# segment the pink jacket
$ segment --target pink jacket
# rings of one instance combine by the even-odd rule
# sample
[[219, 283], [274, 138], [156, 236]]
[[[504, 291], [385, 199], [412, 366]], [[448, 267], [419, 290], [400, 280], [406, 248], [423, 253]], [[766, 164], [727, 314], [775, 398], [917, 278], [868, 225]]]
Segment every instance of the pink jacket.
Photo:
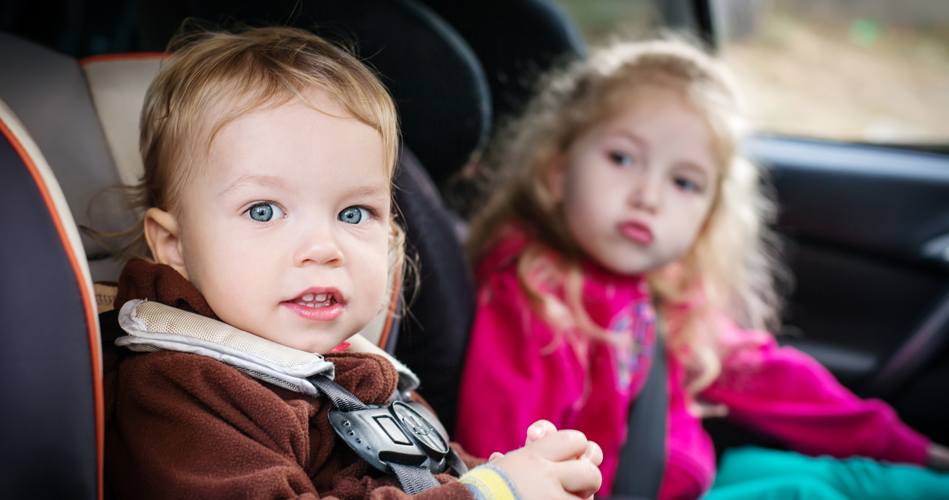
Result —
[[[589, 263], [584, 268], [583, 301], [590, 318], [610, 333], [612, 342], [572, 343], [556, 337], [550, 325], [533, 313], [518, 283], [515, 260], [526, 242], [516, 235], [502, 242], [480, 266], [477, 312], [461, 388], [457, 440], [475, 456], [486, 456], [495, 451], [506, 452], [524, 445], [526, 427], [538, 419], [548, 419], [558, 427], [578, 429], [604, 449], [602, 495], [610, 495], [620, 450], [626, 439], [627, 411], [642, 387], [653, 357], [654, 317], [648, 288], [642, 276], [621, 277]], [[718, 323], [726, 346], [721, 376], [699, 395], [705, 401], [727, 405], [731, 419], [780, 438], [797, 452], [845, 457], [857, 455], [895, 462], [926, 463], [928, 440], [901, 422], [892, 408], [877, 400], [861, 400], [840, 385], [817, 361], [790, 347], [779, 347], [768, 333], [740, 329], [722, 316]], [[685, 389], [685, 367], [668, 354], [668, 381], [667, 461], [659, 499], [696, 499], [709, 489], [715, 474], [714, 449], [698, 418], [689, 412], [690, 398]]]

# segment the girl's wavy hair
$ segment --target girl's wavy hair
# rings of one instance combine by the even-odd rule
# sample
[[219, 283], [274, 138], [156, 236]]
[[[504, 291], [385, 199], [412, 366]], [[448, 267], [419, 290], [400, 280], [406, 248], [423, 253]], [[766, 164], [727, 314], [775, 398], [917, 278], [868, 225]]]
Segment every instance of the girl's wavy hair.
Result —
[[[781, 299], [776, 286], [785, 275], [777, 257], [778, 240], [768, 226], [776, 211], [760, 167], [738, 155], [738, 143], [747, 131], [744, 111], [731, 76], [723, 64], [689, 43], [671, 39], [643, 42], [621, 42], [594, 51], [588, 60], [574, 62], [547, 77], [525, 114], [498, 136], [507, 138], [489, 152], [491, 196], [473, 219], [468, 249], [472, 262], [479, 263], [504, 236], [502, 228], [517, 227], [533, 241], [518, 260], [518, 278], [535, 312], [556, 326], [575, 346], [583, 346], [588, 338], [606, 340], [606, 332], [592, 321], [582, 305], [581, 249], [565, 225], [560, 209], [547, 186], [548, 170], [566, 153], [574, 140], [600, 123], [614, 118], [643, 98], [641, 90], [658, 87], [674, 90], [705, 117], [714, 135], [719, 186], [707, 217], [692, 247], [680, 260], [647, 275], [660, 312], [705, 295], [704, 306], [695, 308], [672, 333], [666, 328], [668, 348], [690, 369], [689, 389], [695, 393], [713, 382], [721, 370], [719, 338], [712, 311], [721, 311], [742, 326], [762, 329], [777, 328]], [[563, 289], [563, 301], [548, 291], [557, 288]]]
[[[394, 102], [376, 75], [347, 49], [329, 42], [305, 30], [286, 27], [245, 28], [234, 32], [216, 32], [186, 24], [169, 43], [167, 56], [147, 91], [140, 124], [140, 145], [145, 171], [139, 183], [131, 188], [132, 206], [141, 213], [153, 206], [177, 214], [182, 190], [200, 172], [215, 137], [226, 125], [256, 109], [277, 107], [297, 99], [322, 112], [307, 99], [307, 93], [315, 89], [325, 92], [355, 118], [377, 130], [383, 143], [385, 164], [389, 178], [393, 177], [399, 154], [399, 126]], [[390, 253], [390, 270], [412, 268], [412, 261], [405, 256], [403, 230], [393, 218], [391, 222]], [[148, 254], [141, 221], [124, 234], [131, 242], [118, 252], [123, 257]]]

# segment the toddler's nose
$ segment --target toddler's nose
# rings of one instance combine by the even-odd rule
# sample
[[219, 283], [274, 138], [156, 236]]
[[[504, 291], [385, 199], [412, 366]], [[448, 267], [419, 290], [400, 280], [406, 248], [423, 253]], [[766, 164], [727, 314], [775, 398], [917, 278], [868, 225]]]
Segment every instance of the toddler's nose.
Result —
[[336, 237], [330, 229], [322, 229], [315, 228], [302, 234], [294, 259], [297, 266], [301, 266], [313, 264], [339, 266], [343, 264], [344, 260], [344, 256]]

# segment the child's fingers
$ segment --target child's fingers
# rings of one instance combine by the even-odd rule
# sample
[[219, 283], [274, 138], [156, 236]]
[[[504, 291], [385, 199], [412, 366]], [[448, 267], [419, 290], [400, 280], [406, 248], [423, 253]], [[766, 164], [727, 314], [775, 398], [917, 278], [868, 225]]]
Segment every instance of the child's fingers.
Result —
[[562, 430], [545, 436], [529, 445], [531, 450], [546, 459], [556, 462], [573, 459], [575, 459], [585, 453], [588, 447], [587, 445], [588, 441], [583, 433], [575, 430]]
[[598, 444], [592, 441], [588, 441], [586, 450], [580, 459], [586, 459], [590, 461], [593, 465], [598, 466], [602, 463], [603, 458], [603, 454], [602, 450]]
[[490, 455], [490, 456], [488, 460], [489, 464], [499, 459], [504, 457], [504, 454], [503, 454], [499, 452], [495, 452]]
[[539, 420], [529, 426], [526, 432], [527, 438], [526, 436], [525, 446], [537, 441], [545, 436], [553, 433], [557, 431], [556, 427], [550, 422], [546, 420]]
[[582, 498], [590, 497], [598, 491], [602, 483], [602, 476], [599, 470], [591, 461], [585, 460], [571, 460], [561, 462], [554, 464], [557, 470], [558, 476], [565, 491]]

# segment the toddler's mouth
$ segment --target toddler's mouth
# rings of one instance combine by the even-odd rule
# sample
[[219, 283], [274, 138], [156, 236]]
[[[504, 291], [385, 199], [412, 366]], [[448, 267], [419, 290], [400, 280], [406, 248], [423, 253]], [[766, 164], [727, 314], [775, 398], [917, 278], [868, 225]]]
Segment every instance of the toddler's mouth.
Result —
[[305, 291], [296, 298], [284, 301], [282, 305], [298, 315], [308, 320], [321, 321], [333, 321], [342, 314], [346, 306], [346, 301], [341, 293], [336, 288], [312, 288]]
[[338, 303], [338, 301], [333, 293], [308, 293], [291, 302], [299, 305], [314, 308], [320, 308], [329, 307]]

